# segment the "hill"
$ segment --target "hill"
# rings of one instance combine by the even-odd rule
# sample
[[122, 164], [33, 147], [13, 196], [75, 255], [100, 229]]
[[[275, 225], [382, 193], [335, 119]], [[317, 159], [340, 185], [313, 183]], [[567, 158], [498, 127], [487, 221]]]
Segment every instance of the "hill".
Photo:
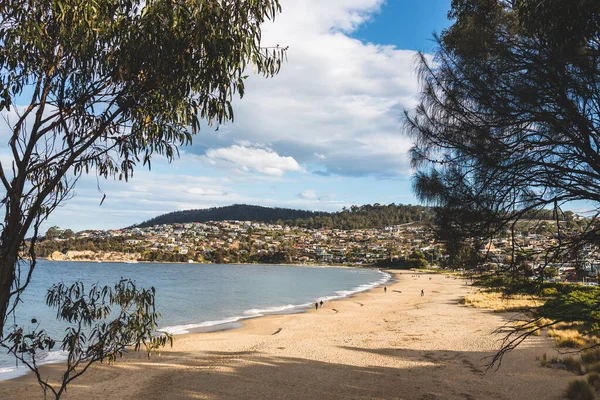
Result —
[[137, 225], [139, 227], [146, 227], [165, 224], [217, 221], [233, 220], [265, 222], [275, 222], [279, 220], [285, 220], [306, 219], [329, 214], [325, 212], [318, 212], [281, 208], [264, 207], [254, 205], [236, 204], [230, 206], [209, 208], [207, 209], [197, 209], [173, 212], [161, 215]]
[[387, 205], [376, 204], [372, 205], [354, 206], [332, 213], [281, 208], [277, 208], [238, 204], [224, 207], [180, 211], [164, 214], [137, 225], [139, 227], [145, 227], [164, 224], [235, 220], [276, 223], [282, 225], [297, 226], [309, 228], [325, 228], [348, 229], [375, 228], [414, 222], [431, 220], [431, 212], [429, 207], [406, 205], [397, 205], [393, 204]]
[[352, 206], [348, 209], [344, 207], [343, 211], [290, 221], [284, 221], [285, 225], [290, 225], [315, 229], [324, 228], [344, 229], [349, 230], [356, 229], [379, 228], [394, 225], [398, 225], [415, 222], [422, 222], [431, 221], [432, 215], [431, 208], [417, 205], [395, 205], [397, 204], [381, 205], [377, 203], [373, 205]]

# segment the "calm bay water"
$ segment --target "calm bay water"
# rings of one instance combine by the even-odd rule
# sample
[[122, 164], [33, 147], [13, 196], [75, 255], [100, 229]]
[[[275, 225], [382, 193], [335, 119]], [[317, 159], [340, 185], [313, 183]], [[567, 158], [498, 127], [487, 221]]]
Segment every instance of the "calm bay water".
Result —
[[[46, 290], [54, 283], [60, 282], [71, 283], [77, 280], [84, 282], [87, 289], [91, 284], [112, 285], [122, 277], [134, 280], [139, 287], [156, 287], [156, 306], [163, 318], [158, 329], [177, 334], [238, 321], [271, 313], [300, 311], [312, 306], [318, 300], [326, 301], [347, 296], [382, 284], [390, 278], [389, 274], [367, 269], [264, 265], [175, 264], [147, 263], [128, 264], [122, 263], [53, 262], [40, 261], [30, 285], [22, 296], [23, 302], [17, 309], [17, 322], [24, 326], [35, 317], [55, 339], [59, 338], [65, 327], [56, 321], [54, 311], [45, 305]], [[24, 368], [15, 369], [14, 360], [4, 354], [0, 354], [0, 381], [27, 372]], [[57, 352], [46, 356], [45, 362], [59, 362], [64, 355]]]

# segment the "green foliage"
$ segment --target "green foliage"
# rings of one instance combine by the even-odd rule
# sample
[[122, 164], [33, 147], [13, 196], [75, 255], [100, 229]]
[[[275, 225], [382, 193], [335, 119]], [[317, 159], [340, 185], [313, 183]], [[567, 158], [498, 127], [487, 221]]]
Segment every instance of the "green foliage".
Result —
[[[32, 259], [39, 227], [62, 202], [70, 197], [75, 183], [82, 174], [91, 172], [99, 176], [127, 181], [138, 164], [150, 167], [152, 156], [161, 155], [170, 161], [178, 156], [179, 147], [190, 144], [203, 123], [213, 127], [234, 119], [232, 100], [244, 96], [247, 71], [253, 68], [256, 73], [269, 78], [279, 72], [287, 50], [277, 45], [269, 48], [261, 45], [262, 27], [280, 12], [279, 0], [194, 0], [182, 1], [160, 0], [16, 0], [1, 3], [0, 15], [0, 111], [14, 111], [18, 118], [10, 122], [8, 143], [12, 160], [0, 165], [0, 181], [6, 213], [0, 238], [0, 329], [1, 336], [11, 300], [27, 286], [28, 281], [15, 280], [19, 253], [25, 245], [25, 236], [33, 234], [30, 250]], [[35, 265], [33, 261], [21, 276], [30, 277]], [[8, 173], [6, 164], [13, 165], [13, 171]]]
[[36, 326], [31, 333], [26, 333], [24, 328], [14, 327], [1, 344], [6, 348], [35, 373], [45, 393], [49, 389], [58, 399], [64, 391], [67, 385], [86, 371], [92, 363], [105, 361], [112, 363], [130, 347], [137, 351], [142, 347], [148, 353], [157, 352], [168, 343], [172, 343], [171, 335], [164, 333], [156, 336], [155, 331], [160, 315], [155, 308], [155, 289], [138, 289], [133, 281], [123, 279], [113, 287], [93, 285], [87, 292], [83, 283], [77, 282], [69, 286], [63, 283], [53, 285], [48, 291], [46, 298], [47, 305], [56, 310], [57, 320], [67, 324], [64, 336], [60, 342], [60, 349], [68, 354], [66, 370], [62, 377], [61, 386], [56, 388], [40, 375], [36, 358], [42, 352], [52, 351], [58, 342], [43, 331], [36, 320], [31, 321]]
[[573, 400], [593, 400], [597, 399], [594, 387], [587, 382], [583, 380], [577, 380], [569, 381], [567, 390], [565, 395], [568, 399]]
[[45, 238], [48, 240], [54, 240], [61, 237], [62, 233], [62, 232], [59, 227], [55, 226], [51, 226], [47, 231], [45, 235]]
[[541, 296], [544, 297], [550, 297], [558, 295], [558, 291], [556, 288], [550, 287], [552, 288], [543, 288], [540, 293]]
[[540, 219], [556, 221], [549, 230], [547, 222], [537, 227], [533, 222], [526, 230], [533, 232], [554, 231], [562, 244], [542, 250], [546, 262], [563, 262], [574, 257], [565, 254], [568, 246], [574, 248], [597, 243], [598, 224], [591, 220], [577, 223], [572, 212], [562, 212], [561, 205], [580, 200], [599, 205], [600, 189], [595, 183], [600, 180], [600, 171], [597, 167], [598, 146], [594, 139], [599, 134], [600, 86], [588, 83], [600, 80], [600, 2], [592, 0], [530, 0], [508, 1], [486, 0], [454, 0], [449, 15], [454, 22], [436, 38], [439, 46], [433, 59], [424, 55], [420, 58], [421, 101], [414, 110], [406, 112], [406, 126], [415, 143], [410, 156], [417, 171], [414, 181], [416, 195], [424, 204], [433, 205], [439, 236], [454, 243], [453, 251], [468, 238], [480, 238], [483, 242], [514, 230], [518, 222]]
[[415, 222], [429, 222], [431, 219], [430, 209], [428, 207], [397, 204], [381, 205], [377, 203], [373, 205], [353, 206], [348, 209], [344, 209], [340, 212], [333, 213], [329, 215], [316, 217], [302, 220], [287, 221], [285, 224], [314, 229], [324, 228], [343, 229], [349, 230], [354, 229], [379, 228], [389, 226]]
[[406, 258], [390, 259], [378, 260], [376, 264], [379, 267], [385, 268], [406, 269], [426, 269], [429, 265], [425, 257], [420, 251], [415, 251]]
[[125, 240], [133, 238], [134, 237], [108, 237], [100, 239], [101, 238], [73, 238], [67, 239], [66, 235], [62, 234], [63, 241], [49, 240], [44, 240], [35, 246], [35, 255], [39, 257], [47, 257], [56, 251], [64, 253], [69, 250], [78, 251], [103, 251], [126, 252], [130, 251], [131, 247], [125, 244]]
[[570, 292], [548, 300], [545, 304], [540, 307], [539, 312], [541, 316], [554, 320], [558, 320], [568, 322], [581, 321], [590, 325], [595, 325], [600, 323], [600, 290], [587, 291], [579, 290], [574, 290]]

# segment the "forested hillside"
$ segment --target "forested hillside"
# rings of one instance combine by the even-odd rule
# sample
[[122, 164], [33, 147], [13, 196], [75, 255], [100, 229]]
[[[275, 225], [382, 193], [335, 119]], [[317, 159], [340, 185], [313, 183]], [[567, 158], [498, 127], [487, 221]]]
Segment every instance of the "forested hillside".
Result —
[[342, 211], [334, 213], [289, 221], [284, 221], [284, 224], [310, 228], [362, 229], [367, 228], [379, 228], [392, 225], [396, 225], [414, 222], [422, 222], [431, 220], [430, 207], [407, 205], [395, 205], [397, 204], [384, 205], [377, 204], [372, 205], [353, 206], [348, 209], [344, 208]]
[[139, 227], [145, 227], [166, 224], [217, 221], [234, 220], [245, 221], [274, 222], [278, 220], [290, 220], [316, 217], [329, 214], [325, 212], [318, 212], [280, 208], [265, 207], [253, 205], [236, 204], [229, 206], [204, 209], [198, 209], [173, 212], [161, 215], [137, 225]]
[[145, 227], [164, 224], [233, 220], [266, 222], [310, 228], [326, 228], [349, 229], [374, 228], [420, 221], [426, 221], [430, 219], [430, 211], [429, 207], [406, 205], [387, 205], [373, 204], [375, 205], [353, 206], [336, 213], [318, 212], [280, 208], [274, 208], [250, 205], [236, 205], [197, 210], [178, 211], [162, 215], [137, 225], [139, 227]]

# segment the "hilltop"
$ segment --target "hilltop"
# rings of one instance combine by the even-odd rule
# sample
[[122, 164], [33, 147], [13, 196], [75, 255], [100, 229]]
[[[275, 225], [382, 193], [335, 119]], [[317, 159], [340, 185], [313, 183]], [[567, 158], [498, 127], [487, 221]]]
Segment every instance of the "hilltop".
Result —
[[274, 222], [282, 220], [306, 219], [329, 214], [325, 212], [301, 210], [241, 204], [235, 204], [230, 206], [208, 208], [206, 209], [196, 209], [172, 212], [161, 215], [141, 223], [135, 226], [142, 228], [159, 225], [178, 223], [200, 223], [212, 221], [225, 221], [232, 220], [262, 222]]
[[373, 205], [353, 206], [348, 209], [344, 207], [342, 211], [332, 213], [320, 211], [313, 211], [239, 204], [229, 206], [171, 212], [156, 217], [135, 226], [141, 228], [157, 225], [180, 223], [199, 223], [237, 220], [270, 223], [276, 223], [280, 225], [305, 227], [306, 228], [328, 228], [347, 229], [380, 228], [391, 225], [430, 220], [431, 213], [428, 207], [408, 205], [381, 205], [377, 203]]

